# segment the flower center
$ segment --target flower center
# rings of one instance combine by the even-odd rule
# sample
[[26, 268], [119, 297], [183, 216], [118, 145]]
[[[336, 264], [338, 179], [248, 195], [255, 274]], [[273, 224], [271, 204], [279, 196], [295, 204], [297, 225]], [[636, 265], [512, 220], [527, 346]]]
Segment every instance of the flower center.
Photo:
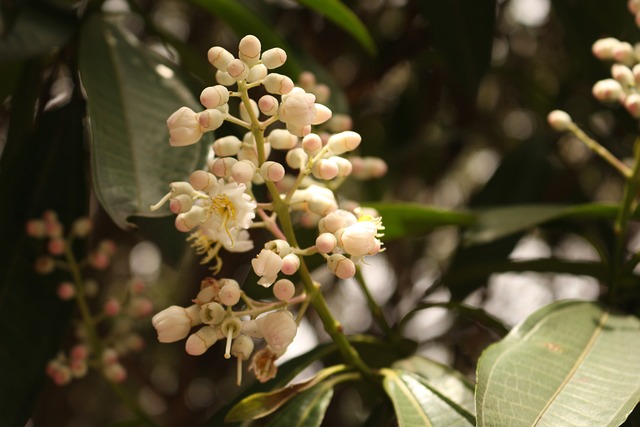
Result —
[[208, 212], [210, 214], [216, 214], [220, 219], [220, 227], [224, 227], [224, 228], [233, 245], [233, 238], [230, 232], [230, 227], [235, 227], [236, 215], [235, 207], [226, 194], [223, 193], [213, 198], [209, 207]]

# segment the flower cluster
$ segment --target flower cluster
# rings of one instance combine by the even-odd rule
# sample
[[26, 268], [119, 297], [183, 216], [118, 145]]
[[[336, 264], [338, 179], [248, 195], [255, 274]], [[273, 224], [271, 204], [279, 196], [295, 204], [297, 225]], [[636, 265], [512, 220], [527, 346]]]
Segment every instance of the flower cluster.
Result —
[[[242, 362], [250, 357], [254, 348], [253, 338], [264, 339], [269, 353], [277, 356], [282, 355], [297, 333], [297, 325], [292, 314], [286, 307], [290, 304], [295, 304], [304, 300], [304, 294], [295, 298], [295, 287], [291, 281], [284, 279], [275, 284], [273, 289], [277, 302], [266, 304], [254, 301], [243, 293], [237, 281], [227, 278], [221, 279], [207, 278], [201, 282], [201, 289], [191, 305], [186, 308], [174, 305], [165, 309], [154, 316], [152, 322], [158, 333], [158, 340], [166, 344], [186, 338], [185, 351], [191, 355], [201, 355], [219, 340], [226, 340], [224, 357], [228, 359], [232, 356], [236, 357], [238, 362], [238, 384], [242, 376]], [[241, 311], [235, 311], [231, 309], [243, 299], [248, 309]], [[261, 374], [257, 376], [263, 380], [271, 378], [271, 374], [264, 373], [262, 368], [256, 368], [254, 362], [254, 369]], [[270, 367], [268, 371], [275, 375], [275, 367]], [[193, 328], [199, 328], [193, 333]], [[259, 357], [264, 357], [262, 352]]]
[[[153, 310], [153, 304], [145, 295], [145, 283], [139, 279], [133, 279], [127, 284], [125, 295], [121, 298], [107, 296], [99, 306], [96, 313], [84, 312], [76, 331], [77, 343], [67, 353], [61, 352], [47, 364], [46, 373], [58, 386], [68, 384], [72, 379], [84, 377], [90, 367], [96, 368], [110, 381], [123, 382], [127, 376], [126, 370], [120, 362], [120, 357], [143, 348], [144, 341], [134, 328], [137, 321], [150, 315]], [[28, 221], [26, 225], [26, 233], [31, 237], [44, 241], [46, 254], [37, 258], [33, 269], [40, 274], [51, 274], [57, 269], [77, 272], [58, 284], [57, 295], [61, 300], [75, 300], [79, 305], [88, 307], [88, 298], [97, 297], [99, 289], [96, 280], [82, 278], [81, 267], [85, 265], [95, 270], [105, 270], [109, 265], [117, 247], [111, 240], [102, 240], [95, 249], [90, 252], [85, 260], [76, 260], [72, 247], [76, 238], [86, 238], [91, 231], [92, 223], [88, 218], [81, 218], [75, 221], [67, 235], [64, 234], [64, 228], [53, 211], [46, 211], [41, 218]], [[96, 328], [97, 323], [108, 320], [110, 325], [100, 337]]]
[[[186, 349], [189, 354], [202, 354], [218, 340], [226, 339], [225, 357], [237, 355], [239, 363], [250, 356], [253, 349], [251, 338], [264, 338], [266, 348], [255, 353], [252, 368], [260, 380], [267, 380], [275, 371], [275, 359], [283, 353], [295, 335], [297, 322], [285, 307], [308, 300], [304, 293], [296, 294], [296, 287], [288, 277], [299, 273], [305, 257], [319, 254], [325, 258], [329, 270], [340, 278], [352, 277], [360, 260], [381, 250], [381, 219], [375, 214], [363, 215], [358, 207], [350, 210], [341, 209], [335, 191], [350, 176], [366, 179], [383, 176], [387, 165], [379, 158], [353, 156], [362, 141], [360, 135], [351, 130], [351, 119], [345, 115], [334, 115], [323, 103], [330, 97], [328, 86], [317, 83], [313, 74], [306, 72], [301, 74], [298, 86], [288, 77], [271, 71], [285, 63], [287, 55], [280, 47], [264, 50], [256, 37], [250, 35], [240, 39], [237, 57], [222, 47], [212, 47], [208, 53], [209, 62], [216, 68], [217, 84], [203, 89], [200, 100], [205, 110], [196, 112], [186, 107], [179, 109], [167, 121], [172, 146], [183, 146], [197, 142], [205, 132], [217, 129], [226, 121], [240, 126], [245, 132], [242, 136], [228, 135], [215, 140], [207, 170], [194, 171], [187, 182], [170, 183], [170, 192], [151, 208], [158, 209], [168, 201], [171, 212], [177, 214], [175, 224], [178, 230], [191, 233], [188, 238], [206, 263], [215, 259], [214, 275], [221, 270], [220, 249], [243, 253], [253, 249], [249, 228], [264, 227], [275, 237], [258, 251], [251, 263], [260, 285], [272, 288], [276, 301], [260, 302], [248, 298], [234, 280], [207, 278], [191, 307], [172, 306], [156, 315], [153, 322], [161, 342], [171, 342], [186, 338]], [[302, 226], [318, 226], [319, 236], [315, 245], [303, 248], [296, 242], [294, 224], [296, 218]], [[255, 100], [250, 97], [250, 90], [261, 86], [261, 95]], [[265, 200], [256, 200], [258, 194], [267, 194]], [[316, 286], [307, 276], [306, 286]], [[255, 191], [257, 186], [263, 186], [264, 191]]]

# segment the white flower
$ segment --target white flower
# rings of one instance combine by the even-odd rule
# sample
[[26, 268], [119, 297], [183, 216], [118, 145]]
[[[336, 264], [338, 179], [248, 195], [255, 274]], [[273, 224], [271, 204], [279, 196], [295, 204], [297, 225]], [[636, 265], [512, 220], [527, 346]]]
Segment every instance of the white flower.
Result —
[[191, 327], [201, 323], [198, 315], [199, 307], [196, 305], [186, 308], [174, 305], [167, 308], [156, 314], [152, 319], [152, 323], [158, 334], [158, 341], [165, 343], [169, 343], [177, 341], [186, 337], [190, 331]]
[[374, 222], [366, 220], [368, 221], [359, 221], [345, 228], [344, 229], [340, 237], [340, 242], [342, 247], [345, 252], [355, 257], [361, 257], [365, 255], [370, 255], [376, 252], [376, 247], [379, 251], [380, 243], [377, 238], [379, 235], [377, 226]]
[[281, 269], [283, 262], [281, 257], [272, 251], [264, 248], [258, 255], [258, 256], [251, 261], [255, 273], [261, 277], [257, 283], [268, 288], [276, 279]]
[[255, 216], [256, 203], [245, 191], [246, 185], [233, 182], [225, 184], [223, 180], [219, 180], [217, 185], [213, 185], [209, 193], [208, 214], [207, 218], [200, 226], [201, 233], [212, 241], [219, 242], [228, 250], [232, 252], [243, 252], [251, 249], [253, 245], [249, 239], [248, 232], [242, 232], [250, 227]]
[[290, 93], [282, 96], [282, 101], [279, 110], [279, 116], [280, 120], [288, 125], [301, 128], [305, 126], [310, 125], [314, 122], [316, 114], [315, 99], [314, 94], [306, 93], [303, 89], [295, 87]]
[[184, 146], [193, 144], [199, 141], [203, 135], [203, 130], [200, 125], [197, 113], [187, 107], [182, 107], [174, 112], [167, 120], [167, 125], [170, 135], [170, 144], [173, 146]]

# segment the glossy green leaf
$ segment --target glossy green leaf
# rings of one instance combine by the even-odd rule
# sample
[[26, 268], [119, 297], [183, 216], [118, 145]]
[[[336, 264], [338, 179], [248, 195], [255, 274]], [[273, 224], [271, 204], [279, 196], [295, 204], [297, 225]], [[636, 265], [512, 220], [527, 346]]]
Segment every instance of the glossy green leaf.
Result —
[[477, 375], [476, 406], [479, 426], [495, 426], [499, 425], [524, 426], [558, 425], [567, 426], [616, 426], [622, 423], [640, 399], [640, 320], [633, 316], [613, 313], [593, 303], [570, 301], [554, 303], [539, 310], [513, 329], [502, 341], [489, 347], [480, 358]]
[[397, 370], [401, 370], [420, 376], [423, 382], [427, 382], [431, 387], [437, 390], [443, 396], [459, 405], [472, 415], [475, 413], [474, 385], [463, 375], [450, 367], [424, 357], [418, 356], [414, 356], [401, 360], [393, 364], [393, 368]]
[[334, 366], [322, 370], [313, 377], [306, 381], [290, 385], [286, 387], [269, 392], [255, 393], [244, 398], [229, 411], [225, 419], [226, 422], [230, 422], [255, 419], [261, 418], [274, 412], [291, 399], [334, 374], [344, 369], [344, 366]]
[[526, 231], [534, 227], [551, 221], [563, 219], [614, 219], [617, 213], [617, 205], [599, 204], [594, 203], [573, 206], [561, 205], [524, 205], [508, 206], [475, 210], [477, 221], [463, 234], [463, 244], [470, 245], [490, 242], [515, 233]]
[[449, 225], [470, 225], [474, 220], [474, 216], [469, 213], [452, 211], [419, 204], [413, 203], [364, 203], [363, 206], [370, 207], [376, 209], [382, 217], [384, 227], [385, 227], [383, 239], [392, 239], [412, 236], [413, 237], [425, 234], [437, 227]]
[[336, 384], [332, 381], [325, 381], [306, 391], [297, 396], [280, 411], [274, 417], [267, 425], [270, 427], [319, 427], [321, 424], [333, 395], [333, 389]]
[[170, 147], [165, 121], [175, 110], [186, 105], [198, 111], [202, 109], [197, 104], [193, 96], [170, 68], [159, 58], [140, 44], [130, 32], [121, 26], [119, 18], [95, 15], [82, 26], [80, 56], [80, 73], [86, 93], [91, 134], [91, 152], [93, 179], [97, 195], [102, 205], [116, 223], [123, 228], [128, 225], [127, 218], [132, 215], [161, 216], [168, 214], [166, 209], [153, 213], [148, 208], [169, 191], [169, 182], [187, 179], [190, 173], [203, 165], [209, 135], [197, 144], [186, 147]]
[[349, 33], [371, 54], [375, 54], [377, 49], [373, 40], [369, 32], [357, 15], [346, 6], [339, 0], [298, 0], [299, 3], [323, 15]]
[[393, 403], [400, 427], [447, 427], [470, 426], [475, 425], [473, 415], [462, 407], [438, 392], [418, 375], [401, 370], [384, 368], [380, 371], [384, 375], [383, 384], [384, 388]]
[[34, 4], [34, 2], [26, 1], [17, 14], [9, 33], [0, 40], [0, 61], [19, 60], [49, 53], [65, 44], [77, 29], [78, 20], [74, 12], [61, 10], [45, 3]]

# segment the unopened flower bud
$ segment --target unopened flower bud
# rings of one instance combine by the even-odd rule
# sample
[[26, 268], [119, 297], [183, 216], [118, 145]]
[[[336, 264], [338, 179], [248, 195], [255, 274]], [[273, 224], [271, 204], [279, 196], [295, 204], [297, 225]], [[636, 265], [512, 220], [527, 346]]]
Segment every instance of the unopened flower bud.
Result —
[[276, 351], [284, 351], [293, 340], [297, 332], [297, 325], [291, 313], [287, 309], [270, 313], [263, 317], [257, 319], [259, 328], [267, 344]]
[[224, 114], [220, 110], [216, 109], [208, 109], [198, 114], [198, 122], [202, 129], [209, 131], [218, 129], [222, 125], [224, 121]]
[[302, 148], [310, 155], [314, 155], [318, 153], [322, 149], [323, 145], [320, 136], [314, 133], [310, 133], [302, 138]]
[[276, 298], [281, 301], [289, 301], [295, 294], [295, 285], [288, 279], [280, 279], [274, 283], [273, 288], [273, 293]]
[[597, 82], [593, 87], [592, 92], [595, 98], [601, 101], [606, 102], [619, 101], [622, 95], [623, 95], [623, 91], [620, 83], [613, 79], [605, 79]]
[[[251, 122], [251, 116], [249, 112], [246, 107], [245, 103], [244, 102], [240, 104], [239, 112], [240, 110], [240, 116], [244, 121]], [[252, 99], [249, 100], [250, 104], [252, 113], [255, 117], [259, 117], [259, 110], [256, 102]]]
[[204, 323], [210, 325], [216, 325], [223, 321], [226, 315], [226, 311], [224, 307], [220, 304], [216, 302], [210, 302], [201, 306], [199, 314], [200, 320]]
[[555, 110], [550, 112], [547, 118], [549, 125], [555, 130], [561, 132], [568, 131], [573, 123], [573, 122], [569, 114], [564, 111], [560, 110]]
[[219, 138], [214, 142], [213, 146], [213, 150], [216, 155], [222, 157], [234, 156], [238, 154], [242, 145], [242, 141], [235, 136], [231, 135], [225, 137]]
[[227, 66], [227, 72], [234, 80], [239, 81], [244, 80], [248, 77], [249, 71], [249, 66], [243, 61], [239, 59], [232, 59]]
[[287, 152], [285, 160], [290, 167], [294, 169], [300, 169], [305, 166], [307, 162], [309, 157], [302, 148], [294, 148]]
[[253, 351], [254, 347], [253, 340], [249, 336], [245, 335], [241, 335], [234, 340], [231, 350], [231, 354], [241, 360], [247, 360]]
[[337, 244], [337, 240], [335, 236], [331, 233], [326, 232], [320, 234], [317, 238], [315, 243], [317, 250], [321, 253], [327, 253], [332, 252], [335, 248]]
[[194, 189], [202, 191], [207, 191], [211, 185], [217, 183], [216, 177], [212, 174], [202, 170], [196, 170], [191, 174], [189, 178], [189, 182]]
[[292, 134], [299, 137], [303, 137], [307, 135], [311, 132], [311, 127], [312, 126], [308, 125], [301, 126], [290, 123], [286, 123], [286, 129]]
[[321, 216], [324, 216], [337, 209], [337, 204], [334, 197], [329, 197], [319, 196], [317, 197], [313, 197], [307, 201], [308, 209], [312, 212]]
[[270, 73], [263, 79], [262, 85], [265, 87], [266, 91], [272, 94], [278, 94], [283, 95], [288, 94], [292, 91], [294, 87], [294, 83], [289, 77], [276, 73]]
[[274, 48], [266, 50], [262, 53], [261, 60], [264, 65], [269, 69], [273, 69], [277, 68], [281, 66], [286, 62], [287, 56], [286, 52], [280, 48]]
[[282, 264], [282, 258], [271, 250], [263, 249], [251, 262], [255, 273], [262, 278], [257, 283], [265, 287], [270, 286], [275, 280], [279, 271], [281, 270]]
[[267, 161], [261, 166], [260, 171], [261, 176], [263, 177], [265, 181], [278, 182], [284, 178], [285, 174], [285, 170], [283, 166], [279, 163], [271, 161]]
[[45, 221], [45, 232], [47, 237], [52, 238], [61, 238], [63, 234], [63, 228], [61, 223], [56, 220], [54, 221]]
[[97, 270], [105, 270], [109, 266], [110, 262], [110, 257], [106, 253], [99, 251], [94, 251], [89, 254], [88, 258], [88, 262], [91, 267]]
[[29, 220], [26, 224], [26, 232], [28, 236], [36, 238], [44, 238], [46, 234], [46, 226], [44, 221], [40, 220]]
[[347, 210], [339, 209], [332, 212], [320, 220], [318, 226], [320, 233], [336, 233], [339, 229], [347, 227], [352, 224], [356, 223], [357, 219], [355, 215]]
[[112, 297], [110, 297], [104, 302], [103, 307], [103, 311], [106, 315], [110, 317], [114, 317], [118, 314], [119, 314], [121, 309], [121, 305], [119, 301], [116, 299]]
[[215, 46], [208, 50], [208, 59], [211, 64], [219, 70], [223, 71], [227, 71], [227, 66], [230, 61], [234, 59], [233, 55], [225, 49], [219, 46]]
[[74, 285], [70, 282], [63, 282], [57, 286], [57, 294], [60, 299], [66, 301], [70, 300], [75, 297], [76, 293]]
[[158, 334], [158, 340], [164, 343], [168, 343], [177, 341], [187, 336], [191, 327], [201, 323], [199, 316], [199, 308], [196, 304], [186, 308], [174, 305], [156, 314], [152, 319], [152, 323]]
[[109, 365], [117, 363], [119, 360], [119, 356], [117, 351], [112, 347], [106, 347], [102, 352], [100, 356], [101, 363], [104, 365]]
[[193, 206], [189, 212], [178, 214], [175, 220], [175, 225], [178, 230], [182, 232], [187, 232], [191, 230], [205, 221], [207, 216], [208, 211], [206, 208], [199, 206]]
[[47, 249], [48, 253], [55, 256], [63, 254], [65, 249], [65, 240], [61, 238], [51, 238], [47, 243]]
[[201, 355], [217, 341], [219, 337], [219, 335], [216, 328], [209, 326], [204, 326], [195, 333], [190, 335], [185, 344], [185, 349], [187, 353], [194, 356]]
[[343, 177], [349, 176], [351, 174], [353, 167], [350, 161], [342, 157], [338, 156], [333, 156], [328, 159], [337, 164], [338, 168], [338, 176]]
[[346, 279], [350, 278], [354, 276], [356, 271], [355, 265], [352, 260], [340, 254], [332, 254], [327, 261], [328, 269], [333, 273], [340, 279]]
[[75, 360], [83, 360], [87, 358], [89, 354], [89, 351], [86, 345], [81, 344], [77, 344], [71, 349], [70, 354], [71, 358]]
[[222, 178], [230, 176], [233, 165], [239, 161], [235, 158], [229, 157], [219, 158], [215, 160], [212, 164], [211, 168], [211, 172], [216, 176]]
[[617, 39], [609, 37], [597, 40], [592, 47], [593, 55], [602, 60], [608, 60], [613, 58], [613, 53], [616, 48], [621, 42]]
[[246, 81], [250, 83], [256, 82], [262, 80], [267, 76], [268, 72], [267, 67], [262, 64], [256, 64], [251, 67], [248, 75]]
[[640, 118], [640, 95], [635, 93], [630, 95], [626, 98], [624, 103], [625, 107], [632, 117], [636, 118], [636, 119]]
[[237, 284], [230, 283], [226, 284], [220, 289], [218, 297], [221, 303], [227, 306], [231, 307], [238, 303], [240, 300], [242, 292]]
[[340, 133], [332, 135], [327, 142], [328, 148], [333, 154], [342, 154], [349, 151], [352, 151], [358, 147], [361, 141], [361, 137], [358, 133], [351, 131], [345, 131]]
[[312, 168], [312, 172], [313, 176], [319, 179], [328, 180], [335, 178], [338, 174], [339, 171], [337, 163], [330, 159], [320, 159], [313, 164]]
[[249, 182], [253, 178], [255, 171], [255, 167], [254, 163], [248, 160], [242, 160], [237, 162], [232, 166], [231, 171], [231, 176], [236, 182], [241, 183], [245, 183]]
[[300, 266], [300, 261], [299, 257], [295, 254], [291, 253], [283, 257], [283, 261], [281, 269], [282, 273], [288, 275], [292, 275], [296, 273]]
[[632, 70], [628, 67], [622, 64], [613, 64], [611, 71], [612, 77], [621, 84], [627, 86], [631, 86], [635, 85], [635, 79]]
[[92, 226], [92, 223], [90, 219], [86, 217], [82, 217], [74, 221], [72, 228], [73, 233], [79, 238], [83, 238], [87, 236], [91, 230]]
[[213, 109], [227, 103], [229, 99], [229, 90], [222, 85], [216, 85], [209, 87], [205, 88], [201, 93], [200, 98], [200, 102], [207, 108]]
[[236, 81], [228, 72], [224, 71], [218, 70], [215, 75], [216, 81], [220, 84], [225, 86], [229, 86], [233, 85], [237, 82]]
[[313, 120], [311, 124], [316, 125], [323, 123], [329, 120], [332, 116], [332, 112], [329, 108], [324, 105], [319, 103], [315, 103], [315, 115]]
[[613, 59], [624, 64], [629, 65], [633, 65], [635, 61], [635, 54], [634, 47], [630, 43], [626, 42], [620, 42], [613, 48]]
[[258, 101], [258, 107], [262, 113], [268, 116], [272, 116], [277, 113], [279, 105], [279, 101], [271, 95], [263, 95]]
[[108, 365], [103, 368], [103, 374], [107, 379], [116, 383], [121, 383], [125, 381], [127, 377], [127, 372], [125, 368], [118, 363]]
[[193, 144], [199, 141], [203, 135], [203, 131], [198, 120], [198, 116], [194, 111], [187, 107], [182, 107], [174, 112], [167, 120], [167, 125], [170, 135], [170, 144], [173, 146], [184, 146]]
[[240, 59], [246, 63], [251, 66], [257, 64], [260, 58], [261, 49], [261, 45], [260, 40], [256, 37], [252, 35], [247, 35], [240, 40], [239, 45], [239, 55]]
[[191, 197], [185, 194], [182, 194], [170, 199], [169, 207], [172, 213], [177, 214], [188, 212], [193, 206], [193, 201]]
[[271, 145], [274, 149], [290, 150], [296, 146], [298, 142], [298, 138], [294, 135], [284, 129], [276, 129], [272, 130], [268, 136], [268, 140]]

